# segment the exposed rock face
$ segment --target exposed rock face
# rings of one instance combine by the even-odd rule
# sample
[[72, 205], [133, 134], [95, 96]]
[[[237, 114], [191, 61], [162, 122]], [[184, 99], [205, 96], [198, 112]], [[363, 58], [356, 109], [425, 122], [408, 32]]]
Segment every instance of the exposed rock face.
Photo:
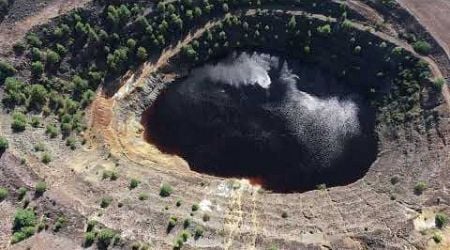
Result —
[[[309, 66], [301, 66], [303, 70], [295, 69], [300, 75], [293, 74], [287, 62], [265, 54], [254, 54], [250, 56], [244, 53], [238, 56], [235, 55], [215, 65], [207, 65], [196, 70], [184, 81], [175, 83], [157, 100], [149, 119], [150, 134], [153, 140], [165, 150], [173, 151], [185, 158], [195, 170], [224, 176], [236, 176], [261, 177], [269, 188], [284, 191], [315, 188], [317, 184], [326, 183], [332, 185], [348, 183], [362, 176], [376, 157], [376, 144], [373, 133], [373, 117], [355, 93], [329, 77], [324, 77], [322, 72]], [[325, 85], [332, 85], [341, 91], [328, 91]]]

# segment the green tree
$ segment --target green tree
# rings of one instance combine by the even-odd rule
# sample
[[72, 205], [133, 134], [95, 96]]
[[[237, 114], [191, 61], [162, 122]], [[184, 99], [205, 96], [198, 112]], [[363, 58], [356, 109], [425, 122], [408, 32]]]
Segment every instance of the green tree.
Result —
[[61, 59], [59, 54], [56, 52], [52, 50], [48, 49], [47, 52], [47, 62], [50, 66], [54, 66], [59, 63]]
[[143, 47], [139, 47], [137, 50], [137, 54], [136, 54], [138, 59], [141, 61], [143, 61], [147, 60], [148, 56], [147, 50]]

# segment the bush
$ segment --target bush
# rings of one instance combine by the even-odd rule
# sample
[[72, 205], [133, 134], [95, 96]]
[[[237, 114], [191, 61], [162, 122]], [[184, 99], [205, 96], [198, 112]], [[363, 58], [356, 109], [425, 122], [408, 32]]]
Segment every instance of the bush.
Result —
[[441, 90], [445, 84], [446, 83], [445, 79], [441, 78], [438, 78], [433, 81], [434, 86], [437, 90]]
[[27, 35], [26, 39], [28, 44], [32, 47], [40, 47], [42, 46], [42, 42], [36, 34], [32, 33], [31, 33]]
[[148, 57], [148, 55], [147, 50], [143, 47], [139, 47], [137, 50], [137, 54], [136, 54], [138, 59], [141, 61], [145, 61]]
[[21, 200], [24, 198], [28, 190], [26, 190], [28, 189], [24, 187], [20, 187], [18, 190], [18, 199]]
[[205, 213], [202, 218], [202, 219], [204, 222], [208, 222], [210, 219], [210, 215], [206, 213]]
[[66, 142], [66, 146], [70, 147], [71, 150], [75, 150], [76, 148], [76, 139], [74, 137], [71, 137], [67, 138]]
[[200, 226], [196, 226], [195, 230], [194, 231], [194, 237], [196, 240], [201, 237], [202, 237], [204, 233], [204, 229]]
[[433, 239], [435, 243], [440, 243], [442, 240], [442, 236], [440, 234], [436, 233], [432, 236], [432, 240]]
[[144, 193], [140, 193], [138, 199], [139, 197], [139, 200], [143, 201], [144, 200], [148, 200], [149, 197], [148, 194]]
[[437, 213], [435, 216], [435, 221], [436, 227], [437, 227], [441, 229], [448, 223], [448, 218], [446, 214], [441, 213]]
[[168, 233], [176, 226], [178, 219], [176, 217], [172, 216], [169, 218], [169, 222], [167, 228], [167, 233]]
[[172, 191], [173, 191], [171, 186], [170, 185], [165, 183], [161, 186], [159, 195], [162, 197], [167, 197], [171, 195]]
[[84, 247], [89, 247], [94, 243], [96, 236], [97, 235], [93, 232], [87, 232], [86, 234], [85, 232], [84, 241]]
[[37, 62], [33, 62], [31, 66], [31, 70], [33, 75], [37, 77], [41, 76], [44, 71], [44, 65], [39, 61], [35, 61]]
[[118, 176], [118, 173], [116, 171], [107, 170], [103, 171], [102, 179], [103, 178], [104, 179], [117, 180]]
[[49, 124], [48, 126], [47, 124], [46, 130], [46, 134], [47, 134], [51, 137], [49, 138], [53, 138], [57, 137], [58, 133], [58, 130], [56, 126]]
[[58, 218], [54, 226], [53, 230], [54, 232], [58, 232], [62, 227], [65, 223], [67, 221], [63, 218], [65, 217], [58, 217]]
[[54, 66], [59, 63], [61, 59], [59, 54], [56, 52], [52, 50], [48, 49], [47, 52], [47, 62], [50, 66]]
[[47, 185], [44, 181], [40, 181], [36, 184], [35, 189], [35, 191], [36, 195], [40, 196], [41, 195], [47, 190]]
[[111, 198], [113, 197], [107, 196], [105, 197], [103, 197], [101, 201], [100, 206], [102, 208], [107, 208], [111, 203], [113, 199]]
[[11, 125], [11, 129], [12, 128], [14, 132], [20, 132], [25, 130], [26, 128], [27, 123], [28, 123], [26, 115], [22, 113], [18, 112], [14, 112], [12, 116], [13, 117], [13, 121]]
[[26, 209], [20, 209], [16, 211], [14, 218], [13, 225], [13, 229], [14, 233], [12, 238], [11, 241], [13, 244], [23, 240], [33, 235], [35, 231], [36, 220], [36, 216], [34, 212], [32, 210]]
[[2, 187], [0, 187], [0, 201], [3, 201], [8, 196], [8, 192], [7, 189], [6, 189]]
[[191, 220], [188, 218], [186, 218], [183, 222], [183, 228], [186, 229], [191, 225]]
[[285, 212], [282, 212], [281, 217], [284, 219], [286, 219], [288, 216], [287, 212], [283, 211]]
[[9, 145], [8, 140], [4, 137], [0, 136], [0, 153], [4, 152], [7, 148], [8, 150]]
[[416, 52], [423, 55], [427, 55], [431, 52], [432, 48], [430, 44], [428, 42], [424, 41], [420, 40], [422, 41], [418, 41], [413, 44], [413, 47]]
[[45, 152], [46, 153], [43, 153], [41, 161], [45, 164], [49, 164], [52, 160], [51, 155], [49, 153]]
[[421, 181], [419, 181], [414, 187], [414, 193], [417, 195], [421, 195], [426, 188], [427, 188], [427, 184], [425, 182]]
[[113, 240], [116, 236], [116, 234], [113, 230], [109, 229], [105, 228], [107, 229], [102, 229], [98, 234], [98, 242], [101, 247], [105, 248], [111, 244]]
[[34, 116], [31, 118], [31, 122], [30, 123], [32, 127], [36, 128], [40, 126], [41, 124], [40, 117], [36, 116]]
[[96, 226], [98, 222], [95, 220], [89, 220], [87, 223], [87, 227], [86, 231], [89, 232], [93, 231], [94, 227]]
[[193, 212], [197, 211], [199, 209], [199, 205], [197, 204], [193, 204], [191, 209], [192, 209]]
[[139, 180], [132, 178], [134, 179], [131, 179], [130, 183], [129, 188], [132, 189], [136, 188], [139, 184], [140, 183]]
[[13, 76], [16, 72], [17, 72], [15, 68], [7, 62], [0, 60], [0, 84], [2, 84], [6, 78]]

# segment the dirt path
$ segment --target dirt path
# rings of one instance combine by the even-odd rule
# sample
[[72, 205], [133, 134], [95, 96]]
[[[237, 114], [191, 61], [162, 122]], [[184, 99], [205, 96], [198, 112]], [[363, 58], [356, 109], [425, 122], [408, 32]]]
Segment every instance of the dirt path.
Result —
[[33, 27], [39, 25], [45, 24], [51, 19], [67, 12], [73, 9], [81, 7], [93, 0], [55, 0], [41, 10], [33, 15], [14, 23], [10, 23], [4, 22], [0, 24], [0, 55], [3, 56], [8, 55], [11, 51], [13, 44], [22, 39], [29, 30]]

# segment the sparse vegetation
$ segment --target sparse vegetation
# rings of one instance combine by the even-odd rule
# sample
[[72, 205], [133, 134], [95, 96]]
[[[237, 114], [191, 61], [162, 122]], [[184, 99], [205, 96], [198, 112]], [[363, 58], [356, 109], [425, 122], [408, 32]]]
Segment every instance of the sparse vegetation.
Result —
[[20, 187], [18, 190], [18, 199], [19, 201], [23, 200], [23, 199], [25, 196], [28, 190], [26, 190], [28, 189], [24, 187]]
[[42, 159], [41, 160], [44, 164], [48, 164], [52, 161], [52, 157], [51, 156], [48, 152], [44, 152], [42, 155]]

